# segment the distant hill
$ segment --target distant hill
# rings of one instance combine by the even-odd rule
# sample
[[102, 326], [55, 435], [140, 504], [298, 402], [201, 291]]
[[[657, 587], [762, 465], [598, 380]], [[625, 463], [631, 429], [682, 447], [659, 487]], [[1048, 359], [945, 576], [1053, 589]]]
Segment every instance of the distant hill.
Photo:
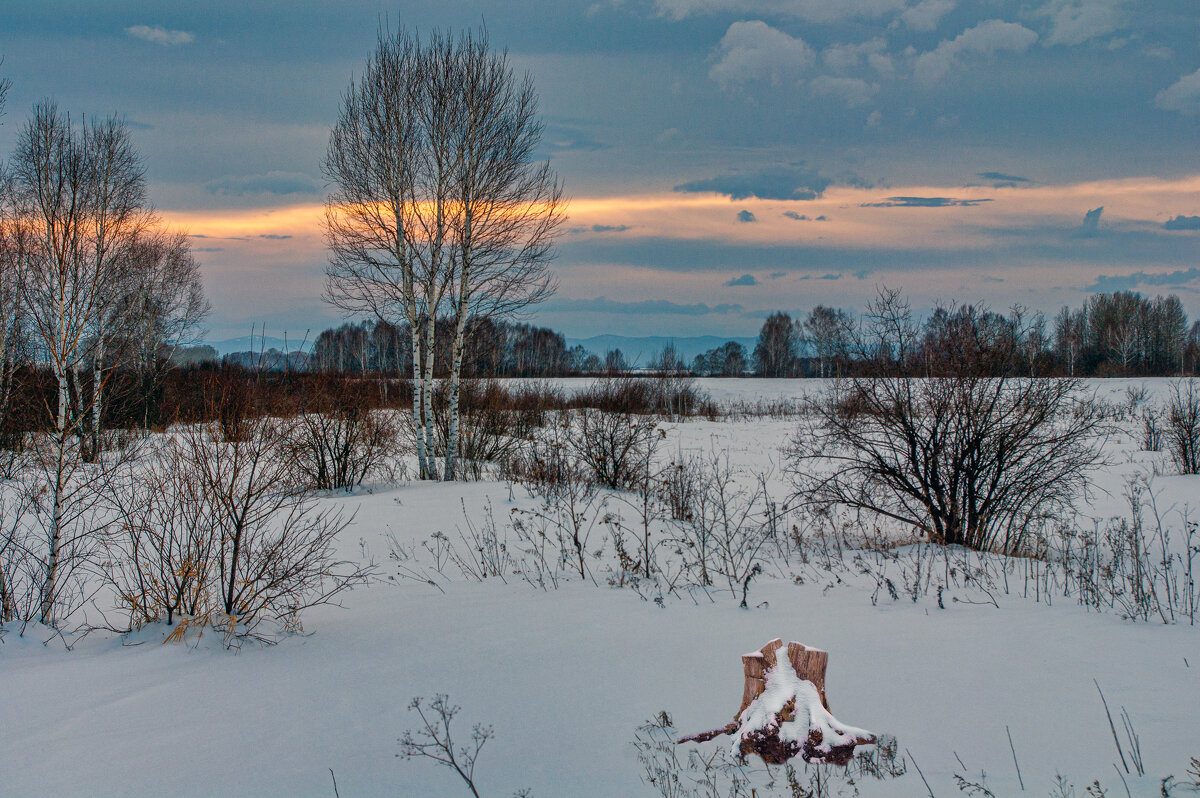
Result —
[[[228, 354], [251, 351], [256, 352], [273, 349], [284, 351], [285, 347], [285, 342], [283, 338], [271, 336], [247, 336], [217, 341], [210, 341], [204, 342], [216, 349], [219, 355], [223, 356]], [[287, 351], [308, 351], [313, 345], [312, 335], [306, 342], [303, 335], [293, 337], [289, 335], [287, 339]]]
[[567, 338], [566, 343], [569, 348], [579, 345], [603, 358], [604, 354], [613, 349], [620, 349], [628, 362], [637, 365], [645, 365], [668, 344], [674, 343], [677, 354], [688, 364], [698, 355], [720, 346], [729, 341], [737, 341], [747, 349], [747, 356], [751, 355], [757, 341], [757, 337], [729, 337], [713, 336], [679, 337], [657, 336], [634, 337], [606, 334], [581, 339]]

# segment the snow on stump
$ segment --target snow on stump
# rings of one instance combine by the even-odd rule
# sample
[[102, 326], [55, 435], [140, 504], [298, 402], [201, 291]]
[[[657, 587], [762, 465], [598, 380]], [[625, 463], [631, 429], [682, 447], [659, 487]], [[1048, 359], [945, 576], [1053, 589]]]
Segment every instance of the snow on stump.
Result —
[[841, 723], [830, 713], [825, 694], [825, 673], [828, 661], [827, 652], [794, 642], [787, 643], [787, 658], [777, 656], [784, 645], [781, 639], [774, 639], [759, 650], [742, 656], [745, 680], [742, 702], [733, 722], [722, 728], [680, 738], [677, 743], [707, 741], [723, 734], [735, 735], [734, 749], [742, 758], [756, 754], [769, 764], [782, 764], [797, 756], [810, 763], [846, 764], [852, 759], [856, 745], [875, 744], [877, 737], [870, 732]]

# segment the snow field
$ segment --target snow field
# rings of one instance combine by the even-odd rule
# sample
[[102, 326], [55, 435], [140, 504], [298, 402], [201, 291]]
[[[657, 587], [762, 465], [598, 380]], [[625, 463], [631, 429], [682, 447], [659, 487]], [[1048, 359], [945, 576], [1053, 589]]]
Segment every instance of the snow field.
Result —
[[[443, 692], [464, 709], [455, 722], [456, 739], [466, 743], [473, 722], [492, 723], [497, 733], [480, 755], [476, 778], [482, 794], [501, 797], [528, 786], [535, 796], [649, 796], [631, 742], [636, 726], [665, 708], [681, 732], [703, 731], [731, 720], [743, 688], [740, 655], [777, 636], [829, 650], [828, 698], [835, 715], [848, 723], [897, 737], [939, 796], [958, 794], [954, 774], [975, 778], [982, 769], [997, 796], [1020, 792], [1005, 729], [1011, 732], [1027, 792], [1045, 796], [1059, 772], [1082, 789], [1098, 777], [1112, 795], [1125, 793], [1112, 766], [1118, 757], [1093, 678], [1100, 683], [1120, 731], [1120, 708], [1125, 706], [1139, 735], [1148, 776], [1128, 779], [1132, 795], [1159, 795], [1158, 778], [1184, 775], [1189, 757], [1200, 756], [1200, 632], [1184, 624], [1134, 623], [1056, 597], [1052, 607], [1013, 595], [997, 595], [998, 606], [949, 602], [940, 610], [932, 596], [870, 599], [875, 583], [864, 579], [792, 581], [785, 566], [754, 582], [747, 611], [727, 591], [666, 598], [661, 607], [629, 590], [599, 585], [574, 580], [557, 590], [539, 591], [520, 580], [469, 582], [449, 566], [436, 587], [401, 577], [389, 554], [388, 534], [414, 549], [439, 530], [457, 543], [464, 511], [478, 523], [490, 498], [499, 524], [514, 506], [531, 504], [519, 487], [489, 483], [409, 484], [320, 500], [356, 513], [340, 544], [341, 557], [379, 562], [379, 580], [344, 595], [341, 607], [318, 607], [302, 617], [307, 634], [288, 636], [275, 646], [226, 651], [213, 632], [182, 645], [160, 645], [165, 629], [152, 627], [125, 638], [92, 633], [67, 650], [45, 630], [9, 631], [0, 647], [0, 793], [7, 795], [332, 796], [331, 767], [341, 796], [466, 795], [454, 774], [423, 761], [397, 759], [397, 738], [417, 721], [406, 709], [411, 696]], [[725, 449], [747, 475], [767, 471], [772, 493], [785, 491], [779, 448], [796, 425], [787, 419], [670, 423], [661, 455]], [[1159, 467], [1152, 484], [1169, 519], [1197, 495], [1200, 478], [1170, 476], [1161, 454], [1138, 452], [1133, 424], [1106, 444], [1109, 462], [1080, 511], [1103, 518], [1124, 512], [1124, 481]], [[720, 401], [796, 395], [814, 382], [705, 380], [700, 385]], [[912, 767], [900, 780], [859, 784], [864, 796], [913, 796], [926, 794]], [[1119, 402], [1127, 385], [1147, 383], [1158, 398], [1166, 381], [1096, 381], [1097, 391]]]

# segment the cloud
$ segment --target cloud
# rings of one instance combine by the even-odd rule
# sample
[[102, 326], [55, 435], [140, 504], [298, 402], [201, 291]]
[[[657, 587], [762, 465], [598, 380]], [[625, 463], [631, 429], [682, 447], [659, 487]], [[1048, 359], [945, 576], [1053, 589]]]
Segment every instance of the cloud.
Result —
[[824, 65], [833, 71], [842, 72], [858, 68], [864, 56], [881, 55], [886, 51], [886, 43], [881, 37], [864, 42], [852, 44], [836, 44], [832, 45], [822, 52], [821, 58]]
[[828, 23], [860, 18], [875, 19], [903, 8], [908, 0], [656, 0], [655, 7], [659, 14], [675, 20], [680, 20], [693, 15], [723, 13], [787, 16], [818, 23]]
[[753, 286], [758, 285], [756, 278], [751, 274], [746, 273], [739, 277], [730, 280], [724, 283], [725, 286], [732, 287]]
[[704, 303], [686, 304], [675, 303], [668, 300], [648, 300], [629, 302], [608, 299], [602, 296], [594, 299], [578, 299], [556, 298], [544, 303], [541, 309], [547, 311], [591, 312], [617, 314], [658, 314], [691, 316], [738, 313], [744, 309], [740, 304], [721, 304], [710, 306]]
[[275, 240], [284, 240], [291, 239], [294, 237], [289, 234], [260, 234], [255, 237], [262, 239]]
[[630, 230], [632, 227], [628, 225], [609, 225], [595, 224], [590, 227], [592, 232], [601, 233], [618, 233]]
[[975, 206], [985, 202], [992, 202], [991, 198], [967, 199], [958, 199], [945, 197], [891, 196], [885, 201], [861, 204], [861, 207], [912, 207], [929, 208], [967, 206]]
[[1080, 234], [1084, 237], [1095, 237], [1099, 231], [1099, 224], [1104, 207], [1100, 206], [1087, 212], [1080, 229]]
[[1027, 178], [994, 171], [988, 172], [978, 172], [977, 176], [986, 180], [995, 182], [993, 187], [999, 188], [1002, 187], [1014, 187], [1018, 184], [1027, 184], [1033, 182]]
[[557, 124], [552, 123], [546, 126], [541, 144], [542, 148], [553, 153], [580, 151], [587, 152], [605, 149], [605, 145], [583, 129], [571, 125]]
[[674, 191], [689, 192], [711, 192], [728, 195], [731, 199], [740, 200], [754, 197], [767, 200], [813, 200], [819, 198], [833, 181], [814, 170], [801, 166], [797, 167], [779, 167], [751, 173], [736, 174], [688, 182], [674, 187]]
[[1200, 114], [1200, 68], [1196, 72], [1183, 76], [1174, 84], [1158, 93], [1155, 98], [1155, 105], [1162, 110], [1177, 111], [1187, 115], [1193, 115]]
[[843, 276], [839, 273], [828, 273], [820, 276], [816, 279], [825, 280], [838, 280]]
[[847, 106], [851, 108], [867, 104], [878, 90], [878, 85], [872, 84], [860, 78], [821, 76], [811, 80], [810, 89], [816, 97], [831, 97], [842, 100]]
[[941, 42], [934, 50], [922, 54], [917, 58], [914, 69], [915, 78], [925, 85], [933, 85], [942, 79], [955, 68], [961, 59], [972, 54], [991, 55], [1001, 52], [1025, 52], [1037, 41], [1038, 35], [1033, 31], [1019, 24], [992, 19], [982, 22], [966, 30], [954, 39]]
[[821, 215], [814, 218], [811, 218], [806, 215], [797, 213], [793, 211], [785, 211], [782, 215], [787, 218], [798, 221], [805, 221], [824, 222], [829, 220], [825, 215]]
[[1057, 44], [1076, 45], [1117, 30], [1124, 24], [1126, 0], [1049, 0], [1037, 15], [1050, 18], [1050, 31], [1043, 43], [1048, 46]]
[[194, 42], [194, 34], [180, 30], [171, 30], [158, 26], [137, 25], [124, 29], [127, 35], [149, 42], [163, 46], [178, 46]]
[[1164, 229], [1173, 231], [1200, 230], [1200, 216], [1189, 216], [1179, 215], [1165, 222]]
[[778, 85], [798, 79], [815, 62], [814, 50], [802, 40], [757, 20], [734, 22], [728, 29], [718, 45], [718, 56], [708, 75], [721, 87], [727, 89], [737, 84], [764, 79]]
[[786, 276], [787, 272], [781, 272], [772, 272], [769, 277], [774, 280], [784, 276]]
[[756, 216], [748, 210], [742, 209], [737, 215], [737, 220], [742, 223], [748, 223], [757, 222]]
[[1125, 275], [1099, 275], [1093, 284], [1087, 287], [1088, 291], [1103, 292], [1111, 292], [1127, 290], [1134, 290], [1139, 286], [1182, 286], [1193, 282], [1200, 278], [1200, 268], [1192, 268], [1165, 273], [1148, 273], [1140, 271]]
[[901, 14], [901, 19], [909, 29], [919, 32], [929, 32], [935, 30], [942, 17], [956, 7], [956, 0], [923, 0], [914, 6], [907, 9]]
[[225, 195], [272, 194], [279, 195], [302, 194], [318, 194], [323, 189], [320, 183], [306, 174], [295, 172], [272, 171], [264, 174], [235, 176], [231, 175], [208, 182], [205, 187], [212, 194]]

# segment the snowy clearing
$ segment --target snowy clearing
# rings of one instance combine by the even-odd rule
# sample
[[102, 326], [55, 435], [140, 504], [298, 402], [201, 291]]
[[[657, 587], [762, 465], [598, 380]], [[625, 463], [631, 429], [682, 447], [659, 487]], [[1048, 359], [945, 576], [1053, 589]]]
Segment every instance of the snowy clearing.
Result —
[[[535, 796], [652, 796], [632, 743], [636, 728], [664, 709], [682, 734], [727, 724], [737, 707], [742, 683], [741, 655], [779, 636], [829, 651], [828, 698], [834, 715], [871, 731], [892, 735], [938, 796], [958, 794], [957, 774], [976, 782], [982, 771], [996, 796], [1020, 793], [1013, 748], [1026, 792], [1046, 796], [1060, 773], [1082, 790], [1098, 777], [1110, 795], [1124, 794], [1123, 775], [1132, 795], [1159, 796], [1162, 777], [1185, 778], [1189, 757], [1200, 756], [1200, 633], [1181, 616], [1172, 624], [1127, 621], [1114, 611], [1092, 611], [1059, 594], [1037, 600], [1014, 581], [1006, 594], [947, 584], [943, 610], [933, 592], [890, 598], [871, 577], [851, 568], [823, 572], [817, 563], [774, 563], [749, 588], [749, 610], [723, 586], [668, 594], [606, 585], [602, 560], [593, 565], [595, 580], [564, 579], [558, 587], [535, 588], [518, 576], [471, 581], [450, 565], [439, 571], [423, 544], [439, 531], [461, 547], [460, 534], [492, 513], [501, 528], [513, 509], [536, 504], [519, 485], [484, 483], [403, 484], [320, 500], [357, 514], [339, 541], [339, 557], [378, 565], [378, 578], [341, 596], [341, 607], [316, 607], [303, 617], [304, 630], [266, 648], [250, 642], [231, 652], [212, 631], [182, 644], [160, 645], [168, 630], [155, 624], [127, 637], [93, 632], [68, 649], [45, 628], [8, 629], [0, 646], [0, 787], [5, 795], [333, 796], [332, 768], [342, 797], [386, 795], [466, 795], [455, 775], [426, 761], [398, 759], [398, 738], [418, 720], [407, 709], [411, 697], [447, 693], [462, 709], [454, 730], [464, 744], [475, 721], [495, 726], [496, 737], [481, 752], [475, 777], [482, 795], [500, 796], [528, 786]], [[1136, 474], [1150, 475], [1151, 492], [1177, 546], [1186, 504], [1197, 518], [1199, 476], [1173, 476], [1163, 454], [1140, 451], [1132, 420], [1107, 443], [1108, 463], [1079, 513], [1102, 520], [1128, 513], [1123, 487]], [[661, 456], [724, 450], [749, 483], [760, 473], [777, 496], [787, 496], [779, 449], [797, 425], [790, 419], [668, 422]], [[700, 380], [700, 386], [719, 402], [771, 400], [821, 388], [816, 381]], [[1125, 776], [1094, 679], [1101, 687], [1124, 743], [1119, 709], [1125, 708], [1138, 737], [1146, 776]], [[927, 790], [912, 766], [900, 779], [859, 782], [861, 795], [922, 796]], [[1149, 385], [1154, 402], [1167, 381], [1122, 380], [1091, 383], [1102, 397], [1119, 404], [1128, 386]], [[416, 558], [397, 562], [389, 553], [396, 544]], [[437, 585], [405, 577], [427, 573]], [[900, 584], [902, 564], [888, 571]], [[703, 745], [729, 746], [727, 737]]]

